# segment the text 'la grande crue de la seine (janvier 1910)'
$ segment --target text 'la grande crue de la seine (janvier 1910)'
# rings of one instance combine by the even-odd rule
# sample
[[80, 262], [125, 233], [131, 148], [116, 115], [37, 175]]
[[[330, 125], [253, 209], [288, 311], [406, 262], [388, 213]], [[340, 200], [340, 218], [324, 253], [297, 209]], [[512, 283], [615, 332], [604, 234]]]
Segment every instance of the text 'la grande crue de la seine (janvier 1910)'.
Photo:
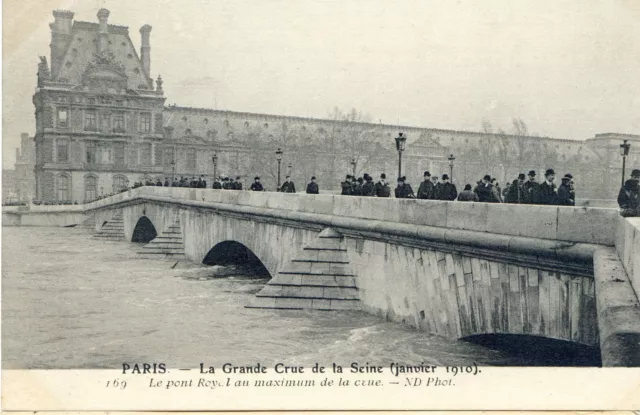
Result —
[[[398, 385], [406, 387], [453, 387], [457, 377], [477, 376], [483, 372], [476, 363], [465, 366], [438, 366], [422, 363], [415, 365], [395, 363], [384, 366], [353, 362], [347, 365], [332, 363], [328, 366], [316, 363], [311, 366], [295, 366], [278, 363], [270, 367], [259, 363], [242, 367], [229, 362], [217, 367], [201, 363], [197, 369], [169, 369], [165, 363], [122, 363], [122, 377], [105, 380], [105, 388], [124, 389], [140, 375], [144, 375], [146, 386], [150, 388], [176, 389], [181, 388], [198, 388], [215, 389], [220, 388], [318, 387], [383, 387], [387, 385]], [[195, 372], [197, 377], [191, 376]], [[333, 375], [346, 375], [344, 377]]]

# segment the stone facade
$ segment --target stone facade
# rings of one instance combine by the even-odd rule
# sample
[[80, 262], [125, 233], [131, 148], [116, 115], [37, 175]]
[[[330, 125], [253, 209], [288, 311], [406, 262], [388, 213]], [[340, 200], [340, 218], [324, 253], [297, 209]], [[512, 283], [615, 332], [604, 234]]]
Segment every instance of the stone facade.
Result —
[[640, 162], [640, 136], [608, 133], [584, 141], [379, 124], [358, 122], [350, 116], [319, 119], [172, 106], [165, 106], [162, 79], [158, 77], [155, 87], [150, 74], [150, 25], [142, 26], [140, 58], [132, 44], [127, 27], [108, 25], [109, 11], [102, 9], [98, 14], [99, 23], [73, 21], [73, 12], [55, 11], [52, 25], [51, 68], [42, 56], [38, 74], [38, 88], [33, 100], [36, 108], [37, 194], [38, 199], [83, 201], [116, 191], [128, 183], [173, 176], [204, 176], [210, 184], [214, 173], [212, 155], [218, 156], [216, 173], [242, 177], [246, 189], [255, 175], [259, 175], [267, 189], [275, 189], [277, 177], [276, 148], [284, 151], [280, 176], [291, 173], [300, 190], [312, 175], [318, 176], [321, 191], [336, 190], [345, 174], [352, 173], [354, 159], [357, 176], [367, 172], [376, 177], [383, 172], [393, 181], [397, 171], [398, 156], [394, 140], [400, 130], [408, 136], [407, 148], [403, 156], [403, 174], [416, 187], [424, 170], [440, 175], [451, 172], [447, 156], [454, 153], [453, 181], [461, 188], [466, 183], [474, 183], [487, 173], [497, 178], [501, 185], [516, 178], [518, 173], [537, 170], [539, 179], [546, 168], [554, 168], [558, 174], [573, 173], [578, 199], [615, 199], [620, 184], [621, 162], [618, 146], [623, 138], [632, 143], [628, 167], [638, 167]]

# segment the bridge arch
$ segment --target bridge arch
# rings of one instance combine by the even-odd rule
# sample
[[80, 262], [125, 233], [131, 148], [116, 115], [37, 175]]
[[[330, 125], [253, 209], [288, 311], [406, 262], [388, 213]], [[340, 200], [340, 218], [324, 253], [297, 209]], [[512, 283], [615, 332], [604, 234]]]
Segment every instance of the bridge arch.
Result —
[[141, 216], [138, 220], [134, 228], [131, 238], [131, 242], [149, 242], [155, 238], [158, 234], [157, 230], [151, 221], [147, 216]]
[[232, 240], [225, 240], [214, 245], [207, 253], [201, 262], [206, 265], [235, 266], [242, 266], [242, 271], [252, 276], [261, 276], [265, 277], [270, 275], [263, 261], [247, 246], [239, 242]]

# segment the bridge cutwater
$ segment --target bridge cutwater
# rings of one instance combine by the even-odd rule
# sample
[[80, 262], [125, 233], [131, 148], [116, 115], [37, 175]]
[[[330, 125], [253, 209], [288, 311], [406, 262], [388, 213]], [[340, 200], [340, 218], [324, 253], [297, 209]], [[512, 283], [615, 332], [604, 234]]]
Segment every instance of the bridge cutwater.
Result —
[[416, 200], [158, 187], [142, 187], [83, 205], [3, 207], [3, 224], [21, 226], [65, 226], [78, 225], [107, 240], [146, 242], [139, 253], [148, 257], [205, 262], [220, 255], [218, 249], [242, 249], [262, 262], [272, 278], [247, 307], [262, 308], [337, 310], [360, 310], [453, 339], [493, 333], [537, 336], [600, 347], [603, 366], [640, 366], [640, 306], [636, 293], [640, 291], [640, 218], [622, 218], [616, 209], [474, 203]]

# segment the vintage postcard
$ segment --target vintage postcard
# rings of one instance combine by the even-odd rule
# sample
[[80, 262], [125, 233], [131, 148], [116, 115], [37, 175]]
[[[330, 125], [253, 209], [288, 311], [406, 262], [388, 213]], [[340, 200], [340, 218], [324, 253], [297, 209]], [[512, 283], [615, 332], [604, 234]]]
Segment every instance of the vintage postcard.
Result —
[[6, 411], [469, 410], [640, 410], [640, 0], [397, 1], [168, 0], [4, 1], [2, 5], [2, 409]]

